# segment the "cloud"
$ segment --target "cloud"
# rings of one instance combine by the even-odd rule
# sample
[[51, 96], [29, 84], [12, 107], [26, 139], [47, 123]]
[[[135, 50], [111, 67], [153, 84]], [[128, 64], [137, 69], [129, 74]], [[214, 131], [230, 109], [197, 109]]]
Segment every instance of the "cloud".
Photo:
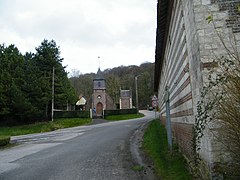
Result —
[[97, 57], [101, 56], [102, 61], [101, 65], [102, 69], [115, 67], [121, 65], [140, 64], [145, 61], [154, 61], [155, 38], [156, 20], [156, 2], [143, 0], [87, 0], [70, 0], [66, 1], [52, 0], [14, 0], [10, 1], [6, 0], [0, 1], [0, 35], [1, 43], [14, 44], [22, 51], [34, 51], [35, 47], [40, 45], [41, 41], [46, 38], [50, 40], [54, 39], [61, 48], [62, 56], [64, 59], [64, 64], [68, 66], [68, 72], [71, 69], [79, 69], [82, 73], [91, 72], [96, 72], [98, 66]]

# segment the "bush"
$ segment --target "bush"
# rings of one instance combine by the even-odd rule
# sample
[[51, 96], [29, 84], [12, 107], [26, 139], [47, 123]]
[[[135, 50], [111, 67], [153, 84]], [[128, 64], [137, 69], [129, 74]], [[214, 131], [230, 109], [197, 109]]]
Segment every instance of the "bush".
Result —
[[54, 114], [54, 119], [63, 118], [89, 118], [90, 114], [89, 116], [89, 111], [55, 111]]
[[136, 109], [120, 109], [116, 110], [105, 110], [104, 113], [105, 116], [116, 115], [131, 114], [137, 114], [138, 112], [138, 110]]
[[0, 135], [0, 146], [4, 146], [10, 143], [10, 137], [8, 136], [3, 136], [1, 137]]

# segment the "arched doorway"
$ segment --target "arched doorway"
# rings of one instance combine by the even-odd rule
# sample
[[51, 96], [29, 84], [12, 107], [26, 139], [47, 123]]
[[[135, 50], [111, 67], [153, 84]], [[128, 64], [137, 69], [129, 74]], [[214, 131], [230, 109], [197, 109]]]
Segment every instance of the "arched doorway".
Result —
[[99, 103], [98, 101], [96, 111], [97, 116], [101, 116], [103, 111], [103, 105], [100, 101]]

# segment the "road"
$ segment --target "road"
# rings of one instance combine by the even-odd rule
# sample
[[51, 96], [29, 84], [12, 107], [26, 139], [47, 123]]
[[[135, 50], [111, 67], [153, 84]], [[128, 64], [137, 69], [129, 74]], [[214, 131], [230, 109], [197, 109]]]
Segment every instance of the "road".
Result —
[[[89, 180], [121, 180], [148, 179], [143, 177], [141, 173], [133, 170], [133, 167], [137, 165], [133, 158], [137, 153], [135, 150], [130, 150], [130, 139], [134, 139], [134, 136], [139, 128], [154, 118], [154, 112], [150, 112], [144, 111], [145, 117], [137, 119], [124, 121], [110, 122], [100, 124], [70, 128], [47, 133], [18, 136], [12, 138], [12, 142], [20, 144], [9, 149], [0, 150], [0, 180]], [[138, 156], [134, 158], [140, 161]]]

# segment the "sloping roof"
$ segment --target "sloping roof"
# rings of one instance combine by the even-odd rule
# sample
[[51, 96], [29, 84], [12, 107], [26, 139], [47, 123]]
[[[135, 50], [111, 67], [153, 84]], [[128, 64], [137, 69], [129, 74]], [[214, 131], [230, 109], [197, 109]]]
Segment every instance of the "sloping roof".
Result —
[[86, 100], [84, 97], [82, 97], [77, 101], [76, 105], [85, 105], [87, 101]]
[[102, 71], [99, 69], [101, 68], [99, 68], [96, 75], [96, 78], [94, 79], [99, 80], [101, 79], [102, 81], [104, 79]]
[[157, 9], [157, 25], [156, 40], [155, 59], [155, 65], [154, 84], [154, 91], [157, 92], [159, 84], [161, 72], [163, 61], [166, 44], [168, 33], [169, 25], [171, 17], [172, 9], [172, 7], [174, 0], [158, 0]]

